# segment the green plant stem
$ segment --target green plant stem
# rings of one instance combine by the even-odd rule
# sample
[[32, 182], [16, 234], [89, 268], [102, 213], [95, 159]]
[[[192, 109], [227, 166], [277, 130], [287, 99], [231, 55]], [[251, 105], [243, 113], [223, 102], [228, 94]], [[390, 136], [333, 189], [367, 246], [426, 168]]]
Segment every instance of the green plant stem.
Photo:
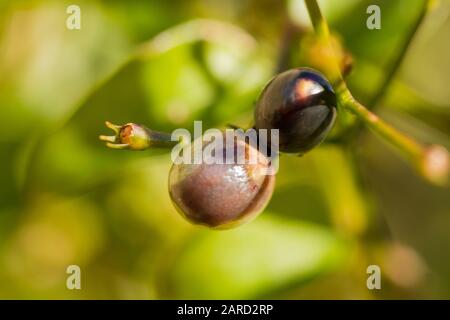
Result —
[[[376, 92], [371, 98], [367, 104], [369, 109], [374, 110], [379, 106], [385, 97], [387, 92], [400, 68], [405, 57], [410, 48], [414, 38], [428, 13], [432, 8], [436, 1], [434, 0], [423, 0], [422, 6], [419, 14], [409, 31], [405, 40], [398, 51], [396, 56], [387, 68], [386, 76], [384, 78]], [[358, 133], [362, 130], [363, 126], [361, 123], [357, 123], [352, 128], [348, 128], [343, 140], [345, 142], [350, 142], [350, 137]]]
[[387, 123], [356, 100], [354, 98], [345, 85], [338, 89], [338, 100], [340, 105], [358, 117], [366, 125], [376, 133], [389, 142], [406, 156], [409, 160], [413, 161], [422, 155], [423, 146], [419, 143]]
[[[420, 174], [430, 181], [437, 184], [444, 184], [447, 182], [449, 169], [449, 158], [447, 150], [440, 146], [425, 146], [396, 129], [373, 113], [353, 97], [342, 77], [337, 61], [334, 60], [327, 63], [335, 65], [327, 68], [327, 75], [336, 89], [338, 100], [338, 107], [352, 113], [356, 116], [374, 132], [401, 152], [413, 166], [417, 168]], [[320, 9], [316, 0], [305, 0], [306, 5], [314, 28], [319, 39], [331, 48], [330, 34], [327, 22], [321, 13]], [[396, 73], [394, 69], [392, 76]]]
[[375, 108], [383, 99], [394, 78], [399, 70], [406, 55], [410, 48], [414, 38], [428, 13], [432, 8], [435, 3], [435, 0], [424, 0], [419, 15], [415, 21], [413, 25], [409, 31], [407, 36], [396, 56], [393, 60], [389, 66], [383, 81], [376, 93], [369, 102], [368, 105], [371, 108]]

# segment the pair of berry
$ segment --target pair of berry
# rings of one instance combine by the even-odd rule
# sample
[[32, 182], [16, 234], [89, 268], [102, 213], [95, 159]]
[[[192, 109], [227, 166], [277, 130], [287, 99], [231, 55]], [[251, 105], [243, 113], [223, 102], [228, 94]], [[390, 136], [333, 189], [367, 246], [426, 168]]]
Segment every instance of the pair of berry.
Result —
[[[235, 137], [232, 144], [223, 143], [223, 156], [243, 146], [245, 156], [244, 162], [203, 163], [199, 164], [174, 163], [169, 174], [169, 190], [172, 201], [183, 216], [193, 223], [221, 229], [233, 227], [250, 220], [258, 215], [268, 203], [273, 192], [276, 176], [268, 174], [271, 161], [252, 143], [247, 143], [244, 138]], [[319, 72], [306, 68], [300, 68], [287, 71], [277, 75], [268, 83], [260, 95], [254, 109], [254, 129], [278, 130], [278, 148], [280, 152], [294, 154], [303, 154], [318, 145], [324, 139], [334, 123], [337, 114], [335, 93], [329, 82]], [[120, 149], [142, 150], [151, 147], [171, 145], [170, 135], [153, 131], [131, 123], [124, 126], [106, 124], [116, 132], [116, 136], [101, 136], [108, 146]], [[208, 144], [202, 143], [202, 147], [206, 148]], [[249, 159], [257, 159], [257, 161], [245, 161]], [[223, 141], [227, 140], [223, 134]]]
[[[245, 155], [257, 154], [259, 160], [255, 163], [247, 162], [243, 164], [174, 164], [170, 172], [169, 181], [169, 192], [174, 203], [181, 214], [193, 223], [221, 229], [237, 226], [256, 217], [266, 206], [272, 195], [276, 176], [266, 174], [270, 162], [254, 146], [247, 143], [242, 139], [235, 139], [233, 148], [240, 144], [245, 144]], [[325, 137], [330, 130], [336, 118], [336, 96], [329, 82], [319, 73], [311, 69], [301, 68], [284, 72], [274, 77], [266, 86], [262, 92], [256, 104], [254, 112], [255, 129], [279, 129], [279, 152], [297, 154], [303, 154], [318, 145]]]

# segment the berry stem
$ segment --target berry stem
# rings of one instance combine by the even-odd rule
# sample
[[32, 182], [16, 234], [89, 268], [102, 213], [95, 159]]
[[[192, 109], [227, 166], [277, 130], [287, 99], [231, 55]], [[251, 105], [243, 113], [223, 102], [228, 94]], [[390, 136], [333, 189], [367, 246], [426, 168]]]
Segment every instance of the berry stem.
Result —
[[[353, 97], [343, 78], [336, 60], [332, 59], [329, 66], [325, 72], [327, 76], [335, 87], [338, 99], [338, 107], [346, 110], [352, 113], [356, 116], [366, 125], [382, 138], [400, 151], [422, 176], [431, 182], [437, 184], [442, 185], [447, 183], [449, 172], [449, 156], [448, 152], [444, 147], [436, 145], [426, 146], [418, 142], [395, 128], [380, 118], [359, 102]], [[314, 28], [319, 39], [332, 50], [328, 25], [320, 10], [317, 0], [305, 0], [308, 12]], [[431, 7], [430, 0], [427, 4], [427, 8]], [[392, 73], [391, 78], [395, 73], [395, 69]], [[404, 51], [406, 52], [408, 44]]]
[[400, 131], [386, 122], [368, 109], [354, 98], [343, 82], [337, 89], [338, 104], [345, 109], [355, 115], [368, 127], [382, 138], [393, 146], [405, 156], [407, 160], [411, 163], [424, 178], [433, 183], [439, 185], [446, 185], [448, 180], [450, 161], [449, 153], [443, 146], [437, 145], [424, 145]]
[[389, 140], [391, 144], [392, 144], [412, 160], [418, 157], [422, 152], [422, 146], [418, 142], [404, 134], [387, 123], [356, 100], [354, 98], [346, 86], [341, 86], [338, 90], [338, 103], [347, 110], [351, 112], [359, 118], [365, 124], [375, 132], [385, 139]]
[[165, 148], [169, 149], [174, 147], [179, 142], [171, 140], [171, 134], [163, 132], [154, 131], [149, 129], [144, 126], [133, 123], [129, 123], [121, 126], [119, 125], [115, 125], [107, 121], [105, 121], [106, 126], [114, 131], [115, 135], [110, 136], [102, 135], [98, 136], [100, 140], [106, 142], [107, 147], [115, 149], [125, 149], [139, 151], [145, 150], [151, 148]]

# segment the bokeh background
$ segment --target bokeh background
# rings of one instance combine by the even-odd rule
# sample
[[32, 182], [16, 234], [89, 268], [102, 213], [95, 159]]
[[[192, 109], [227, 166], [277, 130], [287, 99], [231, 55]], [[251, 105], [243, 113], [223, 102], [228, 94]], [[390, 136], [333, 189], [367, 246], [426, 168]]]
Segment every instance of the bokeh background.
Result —
[[[302, 0], [275, 1], [263, 0], [121, 1], [56, 1], [0, 0], [0, 299], [164, 299], [195, 298], [358, 299], [450, 298], [450, 188], [436, 187], [421, 179], [396, 152], [365, 129], [338, 125], [326, 142], [302, 158], [282, 156], [275, 193], [267, 209], [253, 223], [228, 231], [214, 231], [190, 225], [173, 209], [166, 187], [171, 155], [162, 151], [131, 152], [106, 149], [97, 136], [108, 132], [103, 121], [142, 123], [155, 130], [170, 130], [181, 127], [192, 128], [193, 120], [204, 120], [204, 127], [224, 127], [228, 122], [244, 126], [251, 124], [252, 108], [259, 91], [276, 71], [296, 66], [318, 66], [321, 48], [316, 48], [308, 16]], [[423, 142], [438, 143], [450, 148], [450, 36], [449, 1], [440, 1], [424, 21], [384, 98], [371, 107], [394, 125]], [[347, 79], [354, 96], [370, 105], [423, 9], [424, 0], [319, 1], [333, 31], [334, 39], [353, 57], [353, 69]], [[368, 290], [366, 268], [373, 263], [382, 267], [382, 290]], [[382, 14], [381, 30], [366, 29], [366, 7], [378, 3]], [[81, 267], [81, 290], [66, 289], [66, 268], [73, 263]], [[73, 3], [81, 7], [81, 30], [66, 29], [67, 7]]]

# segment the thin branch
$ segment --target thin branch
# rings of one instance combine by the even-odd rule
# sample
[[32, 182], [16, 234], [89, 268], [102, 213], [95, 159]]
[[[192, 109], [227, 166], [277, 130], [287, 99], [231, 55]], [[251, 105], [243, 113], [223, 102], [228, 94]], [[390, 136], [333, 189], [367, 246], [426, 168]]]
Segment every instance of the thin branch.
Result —
[[[332, 59], [329, 63], [334, 65], [328, 69], [327, 75], [335, 86], [338, 98], [338, 106], [354, 114], [374, 132], [401, 152], [423, 177], [436, 184], [443, 184], [447, 183], [449, 168], [449, 157], [448, 152], [443, 146], [426, 146], [420, 143], [393, 127], [373, 113], [355, 99], [349, 90], [340, 72], [337, 61]], [[330, 34], [327, 22], [321, 14], [320, 9], [316, 0], [305, 0], [306, 5], [314, 28], [320, 40], [331, 47]]]
[[433, 0], [424, 0], [423, 5], [419, 14], [413, 25], [410, 30], [406, 38], [396, 56], [392, 61], [380, 86], [376, 93], [369, 102], [368, 106], [373, 109], [382, 101], [385, 95], [393, 80], [400, 68], [417, 32], [422, 24], [425, 18], [432, 8], [435, 1]]

